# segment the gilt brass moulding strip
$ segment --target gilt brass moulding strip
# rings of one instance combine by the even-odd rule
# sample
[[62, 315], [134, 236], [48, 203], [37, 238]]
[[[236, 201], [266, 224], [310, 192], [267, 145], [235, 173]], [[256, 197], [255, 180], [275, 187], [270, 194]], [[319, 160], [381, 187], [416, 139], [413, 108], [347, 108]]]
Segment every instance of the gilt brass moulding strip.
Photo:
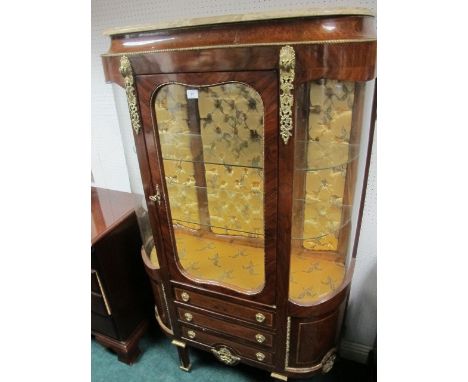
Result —
[[100, 56], [105, 57], [128, 56], [155, 53], [164, 53], [185, 51], [189, 51], [209, 49], [243, 48], [256, 47], [265, 47], [289, 45], [305, 45], [336, 44], [357, 43], [374, 42], [378, 40], [375, 38], [361, 38], [357, 39], [344, 39], [318, 40], [296, 41], [289, 41], [265, 43], [256, 43], [234, 44], [221, 44], [215, 45], [199, 46], [176, 48], [171, 48], [148, 50], [144, 50], [131, 52], [111, 53], [105, 53]]
[[293, 123], [292, 108], [294, 100], [293, 93], [294, 88], [295, 66], [295, 52], [293, 46], [287, 45], [281, 48], [279, 59], [279, 64], [280, 72], [279, 70], [280, 82], [280, 135], [286, 145], [292, 135]]
[[125, 87], [127, 98], [128, 105], [131, 121], [132, 126], [136, 134], [140, 133], [141, 127], [141, 119], [140, 112], [138, 104], [137, 92], [136, 92], [134, 75], [130, 60], [125, 55], [121, 57], [119, 70], [124, 80]]
[[110, 307], [100, 279], [99, 275], [97, 271], [95, 271], [95, 273], [98, 283], [101, 294], [103, 298], [106, 310], [109, 316], [112, 314]]

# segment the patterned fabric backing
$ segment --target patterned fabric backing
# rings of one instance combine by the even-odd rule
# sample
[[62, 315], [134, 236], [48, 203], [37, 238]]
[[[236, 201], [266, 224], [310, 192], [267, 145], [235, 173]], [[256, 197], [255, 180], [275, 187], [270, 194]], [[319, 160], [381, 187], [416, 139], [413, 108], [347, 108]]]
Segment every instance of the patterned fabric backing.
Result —
[[303, 247], [307, 249], [335, 251], [338, 246], [339, 229], [346, 223], [342, 221], [342, 211], [350, 206], [343, 206], [343, 199], [347, 167], [347, 163], [354, 158], [349, 158], [349, 145], [354, 97], [354, 83], [331, 80], [321, 80], [311, 84], [310, 91], [310, 106], [307, 148], [306, 183], [303, 240]]
[[161, 87], [156, 97], [155, 106], [158, 130], [160, 139], [163, 162], [171, 210], [172, 218], [176, 223], [191, 228], [198, 228], [200, 223], [197, 194], [195, 186], [194, 170], [193, 163], [189, 162], [192, 158], [190, 143], [191, 136], [187, 121], [187, 104], [184, 85], [172, 85]]
[[[200, 89], [199, 94], [199, 108], [204, 158], [205, 162], [211, 164], [205, 164], [209, 214], [214, 233], [256, 237], [264, 235], [263, 208], [263, 117], [264, 111], [262, 101], [258, 93], [247, 85], [235, 83], [221, 85]], [[228, 231], [216, 227], [227, 227]]]
[[[176, 229], [175, 232], [181, 266], [190, 278], [201, 281], [210, 281], [241, 292], [259, 292], [263, 287], [265, 278], [264, 271], [264, 248], [238, 243], [234, 244], [228, 241], [215, 240], [194, 234], [182, 229]], [[319, 255], [295, 253], [291, 259], [290, 299], [304, 305], [314, 303], [333, 291], [341, 285], [345, 272], [344, 265]]]

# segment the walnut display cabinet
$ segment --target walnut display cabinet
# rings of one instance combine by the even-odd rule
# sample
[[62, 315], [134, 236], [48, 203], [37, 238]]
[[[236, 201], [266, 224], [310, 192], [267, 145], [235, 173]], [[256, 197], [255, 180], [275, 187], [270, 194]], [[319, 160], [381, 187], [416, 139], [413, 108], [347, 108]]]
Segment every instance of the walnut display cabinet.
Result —
[[375, 20], [365, 9], [235, 16], [192, 20], [155, 26], [128, 28], [110, 31], [111, 47], [103, 57], [106, 80], [112, 82], [121, 124], [121, 131], [143, 244], [141, 253], [156, 301], [156, 320], [178, 350], [182, 370], [190, 370], [188, 347], [196, 347], [210, 352], [224, 364], [231, 365], [241, 362], [266, 370], [275, 378], [282, 380], [330, 371], [334, 363], [355, 261], [373, 130], [373, 107], [376, 49]]

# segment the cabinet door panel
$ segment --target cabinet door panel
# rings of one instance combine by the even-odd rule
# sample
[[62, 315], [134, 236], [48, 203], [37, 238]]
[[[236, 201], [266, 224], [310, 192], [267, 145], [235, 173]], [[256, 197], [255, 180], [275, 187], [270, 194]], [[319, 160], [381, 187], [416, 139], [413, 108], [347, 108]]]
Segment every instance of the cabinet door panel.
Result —
[[276, 222], [277, 121], [275, 100], [277, 93], [275, 72], [235, 73], [187, 74], [143, 76], [138, 79], [140, 103], [146, 105], [148, 115], [143, 114], [146, 142], [154, 189], [162, 197], [156, 209], [165, 223], [170, 240], [165, 240], [167, 252], [170, 258], [172, 276], [179, 281], [210, 285], [210, 289], [217, 289], [246, 298], [255, 294], [256, 301], [272, 304], [275, 302]]

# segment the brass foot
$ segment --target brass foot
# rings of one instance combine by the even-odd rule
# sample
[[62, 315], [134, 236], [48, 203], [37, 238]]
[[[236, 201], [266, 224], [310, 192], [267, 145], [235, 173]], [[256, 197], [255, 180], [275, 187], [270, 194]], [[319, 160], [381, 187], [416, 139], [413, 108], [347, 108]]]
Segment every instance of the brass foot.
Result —
[[182, 370], [186, 372], [190, 372], [191, 368], [191, 364], [189, 364], [188, 367], [185, 367], [181, 365], [179, 366], [181, 370]]
[[287, 381], [288, 379], [288, 377], [280, 374], [278, 373], [272, 372], [271, 375], [272, 378], [283, 381]]

